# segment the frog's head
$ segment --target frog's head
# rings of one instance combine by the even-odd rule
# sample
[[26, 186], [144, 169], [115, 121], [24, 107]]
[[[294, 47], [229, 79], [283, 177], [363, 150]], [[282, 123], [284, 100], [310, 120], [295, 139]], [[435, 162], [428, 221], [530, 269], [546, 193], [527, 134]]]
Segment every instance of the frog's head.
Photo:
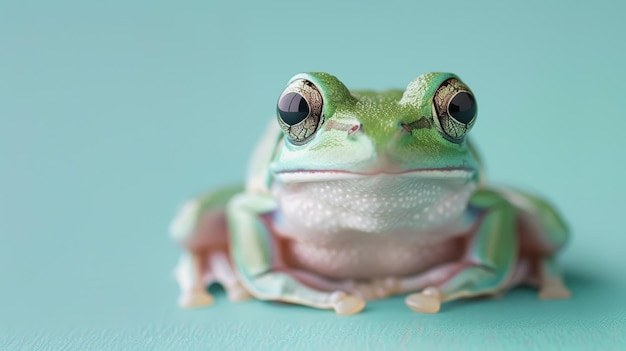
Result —
[[380, 92], [362, 91], [349, 91], [344, 84], [335, 77], [325, 73], [303, 73], [292, 78], [278, 100], [277, 121], [283, 133], [269, 171], [275, 178], [285, 183], [333, 180], [365, 176], [386, 175], [412, 175], [422, 178], [451, 179], [473, 182], [478, 181], [479, 165], [467, 141], [467, 135], [476, 119], [476, 102], [470, 89], [455, 75], [448, 73], [429, 73], [422, 75], [410, 83], [405, 91], [393, 90]]
[[323, 73], [296, 74], [278, 99], [277, 122], [282, 132], [265, 176], [276, 198], [285, 202], [282, 206], [285, 218], [297, 219], [303, 222], [302, 228], [315, 228], [314, 236], [324, 232], [332, 233], [343, 228], [359, 232], [386, 233], [396, 230], [434, 228], [461, 216], [479, 179], [479, 165], [467, 141], [467, 135], [476, 119], [476, 103], [470, 89], [454, 75], [447, 73], [427, 73], [410, 83], [405, 91], [394, 90], [379, 92], [361, 91], [350, 92], [336, 77]]

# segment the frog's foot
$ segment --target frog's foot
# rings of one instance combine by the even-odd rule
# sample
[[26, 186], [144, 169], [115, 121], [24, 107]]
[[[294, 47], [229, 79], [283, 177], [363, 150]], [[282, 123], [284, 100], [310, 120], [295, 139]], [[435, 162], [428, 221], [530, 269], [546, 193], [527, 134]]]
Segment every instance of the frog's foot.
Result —
[[553, 257], [543, 258], [540, 264], [540, 278], [539, 276], [540, 284], [539, 298], [544, 299], [566, 299], [571, 297], [571, 292], [564, 284], [560, 270]]
[[197, 290], [193, 289], [195, 290], [187, 291], [182, 293], [179, 299], [179, 306], [183, 308], [198, 308], [210, 306], [214, 303], [214, 297], [206, 291], [202, 290]]
[[358, 296], [348, 295], [343, 292], [338, 291], [331, 294], [331, 299], [333, 308], [338, 315], [350, 315], [355, 314], [361, 312], [364, 308], [366, 303], [364, 299]]
[[571, 297], [571, 291], [566, 287], [561, 279], [557, 278], [550, 278], [552, 279], [547, 279], [542, 282], [541, 287], [539, 293], [539, 298], [544, 299], [566, 299]]
[[438, 288], [434, 287], [428, 287], [421, 292], [409, 295], [405, 298], [405, 302], [410, 309], [416, 312], [421, 313], [435, 313], [439, 312], [443, 298], [443, 294]]
[[253, 296], [244, 288], [242, 284], [237, 281], [229, 286], [224, 286], [228, 296], [229, 300], [233, 302], [238, 302], [248, 300]]

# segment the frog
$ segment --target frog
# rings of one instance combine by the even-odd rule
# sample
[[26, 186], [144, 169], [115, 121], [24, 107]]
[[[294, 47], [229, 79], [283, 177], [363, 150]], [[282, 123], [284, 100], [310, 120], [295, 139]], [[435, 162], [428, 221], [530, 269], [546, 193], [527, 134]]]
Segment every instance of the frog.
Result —
[[184, 203], [170, 225], [171, 235], [184, 250], [174, 271], [180, 287], [179, 305], [186, 308], [207, 307], [216, 300], [207, 287], [214, 283], [221, 284], [231, 302], [252, 298], [331, 310], [340, 316], [361, 313], [367, 301], [405, 294], [404, 304], [417, 313], [438, 313], [445, 302], [476, 297], [501, 296], [513, 287], [526, 284], [536, 288], [541, 299], [563, 299], [571, 297], [556, 257], [569, 239], [569, 231], [559, 212], [542, 197], [512, 187], [491, 185], [486, 181], [480, 157], [468, 134], [476, 122], [477, 106], [473, 92], [455, 73], [427, 72], [410, 82], [405, 90], [349, 90], [338, 78], [323, 71], [295, 74], [279, 96], [275, 113], [252, 155], [244, 184], [212, 191]]

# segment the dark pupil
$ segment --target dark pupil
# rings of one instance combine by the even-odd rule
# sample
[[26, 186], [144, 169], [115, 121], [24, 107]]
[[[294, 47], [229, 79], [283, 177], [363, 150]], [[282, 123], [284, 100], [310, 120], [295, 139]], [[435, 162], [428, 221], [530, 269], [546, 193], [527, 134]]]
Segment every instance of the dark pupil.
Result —
[[309, 114], [309, 106], [307, 102], [302, 95], [297, 93], [291, 92], [286, 94], [280, 98], [277, 109], [281, 119], [288, 125], [292, 126], [300, 122], [306, 118]]
[[448, 108], [448, 112], [453, 118], [462, 123], [467, 124], [472, 120], [476, 113], [476, 105], [473, 96], [468, 93], [464, 92], [460, 92], [453, 97], [449, 104]]

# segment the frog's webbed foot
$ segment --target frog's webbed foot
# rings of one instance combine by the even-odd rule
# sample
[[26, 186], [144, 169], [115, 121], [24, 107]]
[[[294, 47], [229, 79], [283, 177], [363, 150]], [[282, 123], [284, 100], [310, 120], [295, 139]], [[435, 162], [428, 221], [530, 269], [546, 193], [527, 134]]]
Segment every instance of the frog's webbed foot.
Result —
[[208, 307], [214, 303], [214, 297], [203, 289], [194, 289], [189, 291], [183, 291], [180, 296], [179, 301], [179, 306], [183, 308], [195, 308]]
[[439, 312], [441, 304], [443, 300], [443, 294], [438, 288], [434, 287], [428, 287], [420, 293], [410, 294], [405, 298], [405, 302], [410, 309], [416, 312], [423, 313], [435, 313]]
[[365, 306], [366, 302], [362, 297], [351, 295], [347, 295], [346, 293], [338, 291], [331, 294], [331, 301], [333, 308], [338, 315], [350, 315], [358, 313], [362, 311]]
[[571, 291], [565, 286], [561, 280], [555, 280], [553, 281], [544, 282], [541, 287], [539, 293], [539, 298], [544, 299], [566, 299], [571, 297]]
[[553, 257], [549, 257], [543, 259], [540, 263], [540, 285], [539, 298], [544, 299], [566, 299], [571, 297], [571, 292], [564, 284], [560, 270]]

